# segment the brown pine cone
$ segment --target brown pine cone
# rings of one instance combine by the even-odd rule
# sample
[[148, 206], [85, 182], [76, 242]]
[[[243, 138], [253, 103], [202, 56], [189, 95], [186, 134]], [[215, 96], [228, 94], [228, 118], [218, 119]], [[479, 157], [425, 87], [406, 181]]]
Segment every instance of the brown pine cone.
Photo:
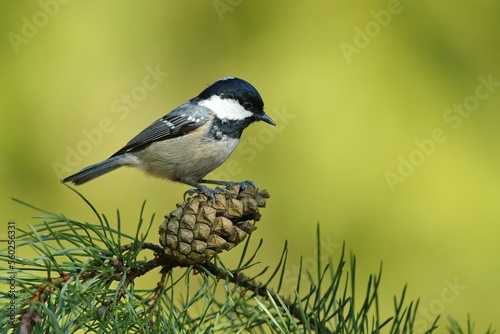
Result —
[[256, 229], [254, 223], [250, 223], [249, 220], [258, 221], [260, 217], [259, 208], [266, 206], [266, 199], [270, 197], [266, 190], [258, 191], [249, 185], [244, 191], [238, 186], [229, 187], [229, 193], [215, 194], [215, 203], [204, 194], [199, 194], [182, 203], [177, 204], [177, 209], [165, 216], [166, 220], [159, 226], [160, 243], [164, 248], [165, 254], [182, 264], [192, 264], [204, 262], [211, 258], [218, 252], [232, 249]]

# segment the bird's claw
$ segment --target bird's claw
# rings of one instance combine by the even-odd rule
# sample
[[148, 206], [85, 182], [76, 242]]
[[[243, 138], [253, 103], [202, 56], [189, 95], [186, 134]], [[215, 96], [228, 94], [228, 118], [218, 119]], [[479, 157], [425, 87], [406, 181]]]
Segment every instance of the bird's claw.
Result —
[[239, 186], [241, 190], [246, 191], [249, 186], [253, 187], [257, 192], [258, 188], [257, 185], [253, 181], [248, 180], [241, 182], [236, 182], [228, 181], [206, 182], [209, 183], [213, 183], [227, 187], [225, 188], [220, 188], [212, 189], [200, 184], [192, 184], [197, 187], [192, 189], [187, 190], [184, 194], [184, 199], [185, 201], [187, 196], [192, 196], [196, 194], [203, 194], [207, 196], [211, 199], [214, 205], [216, 201], [215, 198], [215, 194], [225, 194], [230, 192], [230, 187]]
[[225, 188], [210, 189], [210, 188], [200, 185], [200, 187], [187, 190], [184, 194], [184, 200], [186, 200], [186, 196], [191, 196], [197, 194], [203, 194], [207, 196], [211, 199], [211, 200], [214, 205], [216, 201], [215, 198], [215, 194], [224, 194], [229, 192], [229, 190]]
[[239, 184], [242, 190], [247, 190], [248, 186], [252, 186], [255, 190], [256, 192], [258, 188], [257, 186], [253, 181], [247, 180], [242, 182], [237, 183], [235, 184]]
[[257, 186], [253, 181], [247, 180], [246, 181], [238, 182], [225, 181], [223, 184], [227, 187], [229, 188], [230, 187], [239, 186], [241, 190], [246, 191], [249, 185], [255, 189], [256, 192], [258, 188]]

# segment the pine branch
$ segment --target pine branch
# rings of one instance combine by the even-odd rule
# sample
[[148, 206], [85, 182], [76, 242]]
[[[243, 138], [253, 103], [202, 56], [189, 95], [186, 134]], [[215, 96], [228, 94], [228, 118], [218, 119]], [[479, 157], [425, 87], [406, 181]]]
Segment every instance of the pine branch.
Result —
[[[16, 237], [18, 254], [29, 247], [39, 255], [32, 258], [15, 256], [17, 271], [15, 277], [16, 288], [15, 299], [3, 291], [0, 295], [0, 333], [7, 333], [10, 328], [22, 333], [71, 333], [79, 330], [96, 333], [185, 333], [193, 331], [219, 332], [260, 331], [266, 329], [282, 333], [379, 333], [382, 329], [392, 333], [413, 333], [419, 301], [405, 301], [406, 286], [399, 298], [394, 297], [394, 313], [385, 317], [380, 316], [378, 290], [381, 280], [382, 267], [378, 274], [370, 275], [361, 305], [355, 303], [360, 290], [356, 275], [356, 258], [352, 254], [349, 261], [345, 260], [344, 246], [336, 262], [330, 258], [325, 265], [322, 260], [319, 225], [317, 231], [316, 270], [306, 271], [300, 261], [291, 297], [285, 297], [288, 249], [286, 241], [279, 261], [271, 271], [269, 266], [262, 267], [258, 261], [262, 239], [255, 248], [250, 246], [250, 235], [256, 228], [250, 220], [256, 221], [260, 219], [259, 209], [265, 206], [268, 193], [251, 190], [231, 189], [228, 194], [218, 194], [216, 204], [199, 195], [177, 205], [160, 227], [160, 246], [146, 241], [155, 216], [146, 225], [143, 219], [144, 203], [141, 208], [137, 230], [134, 237], [121, 232], [121, 218], [118, 211], [116, 224], [112, 224], [105, 215], [101, 215], [81, 194], [72, 189], [89, 206], [96, 216], [96, 223], [87, 223], [35, 208], [42, 213], [41, 221]], [[239, 262], [235, 268], [229, 269], [218, 256], [219, 252], [231, 250], [244, 240]], [[151, 278], [157, 284], [138, 290], [136, 280], [144, 276]], [[0, 253], [0, 269], [6, 269], [10, 257], [3, 249]], [[455, 321], [451, 320], [450, 333], [465, 333]], [[15, 321], [10, 321], [8, 305], [13, 300], [15, 304]], [[432, 333], [437, 327], [437, 318], [427, 332]], [[467, 333], [473, 332], [469, 323]], [[160, 275], [154, 273], [160, 268]], [[248, 272], [258, 272], [252, 276]]]
[[[226, 269], [216, 266], [210, 263], [205, 263], [200, 265], [200, 266], [219, 279], [222, 279], [232, 283], [248, 291], [252, 291], [257, 295], [267, 299], [271, 299], [276, 305], [279, 304], [288, 309], [291, 315], [299, 321], [303, 321], [304, 314], [302, 310], [291, 300], [279, 295], [262, 283], [256, 281], [241, 273], [228, 272]], [[323, 324], [319, 322], [312, 316], [308, 316], [306, 320], [313, 328], [318, 328], [318, 332], [328, 334], [333, 332], [326, 328]]]

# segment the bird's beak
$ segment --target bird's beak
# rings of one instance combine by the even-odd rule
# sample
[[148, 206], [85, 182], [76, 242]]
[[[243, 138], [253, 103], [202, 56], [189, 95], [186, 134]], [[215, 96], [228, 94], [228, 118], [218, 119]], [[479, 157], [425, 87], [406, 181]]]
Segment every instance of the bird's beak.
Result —
[[276, 124], [267, 114], [263, 113], [264, 114], [257, 114], [255, 118], [260, 121], [263, 121], [271, 125], [275, 126]]

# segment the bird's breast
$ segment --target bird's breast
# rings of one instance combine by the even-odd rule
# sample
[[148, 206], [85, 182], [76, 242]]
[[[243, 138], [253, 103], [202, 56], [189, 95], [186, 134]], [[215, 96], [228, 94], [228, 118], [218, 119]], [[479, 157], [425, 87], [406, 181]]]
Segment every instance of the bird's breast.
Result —
[[227, 160], [238, 144], [239, 139], [222, 136], [217, 139], [205, 136], [203, 131], [197, 131], [186, 135], [162, 141], [154, 142], [142, 151], [135, 153], [140, 161], [139, 167], [147, 173], [155, 176], [172, 180], [186, 179], [196, 182], [218, 167]]

